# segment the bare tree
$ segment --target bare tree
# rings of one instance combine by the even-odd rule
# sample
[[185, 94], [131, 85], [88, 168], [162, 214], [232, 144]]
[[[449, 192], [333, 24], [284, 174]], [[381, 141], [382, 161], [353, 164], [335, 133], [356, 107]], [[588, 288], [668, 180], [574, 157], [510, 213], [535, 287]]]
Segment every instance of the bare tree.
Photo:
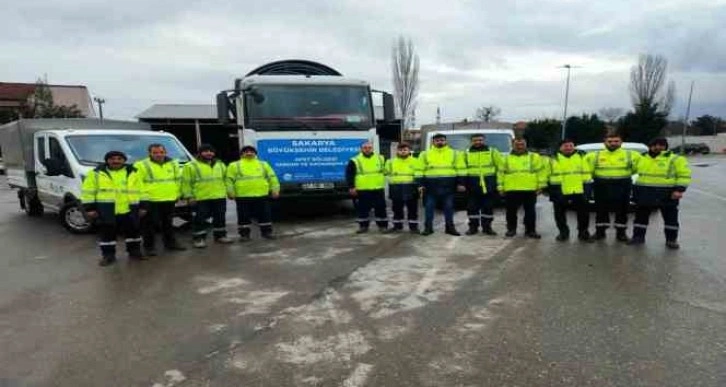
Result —
[[501, 113], [501, 109], [495, 106], [491, 105], [492, 106], [484, 106], [477, 108], [475, 115], [476, 119], [481, 122], [490, 122], [494, 120]]
[[652, 108], [658, 112], [667, 115], [669, 114], [675, 97], [675, 85], [673, 81], [669, 82], [666, 89], [667, 71], [667, 61], [663, 56], [646, 54], [640, 56], [638, 64], [631, 69], [631, 82], [630, 87], [631, 99], [636, 110], [647, 108]]
[[403, 122], [403, 128], [407, 128], [415, 111], [419, 86], [419, 58], [417, 53], [411, 40], [399, 35], [399, 37], [392, 47], [392, 66], [394, 89], [394, 93], [396, 104]]
[[603, 120], [608, 123], [614, 123], [618, 119], [624, 115], [625, 111], [624, 109], [615, 107], [606, 107], [601, 109], [600, 109], [598, 113]]

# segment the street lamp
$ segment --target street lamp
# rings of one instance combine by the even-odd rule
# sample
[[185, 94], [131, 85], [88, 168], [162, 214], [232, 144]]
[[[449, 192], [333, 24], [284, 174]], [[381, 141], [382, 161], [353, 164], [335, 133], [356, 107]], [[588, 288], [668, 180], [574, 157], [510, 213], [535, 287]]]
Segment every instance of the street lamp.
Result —
[[684, 119], [682, 135], [681, 136], [681, 154], [685, 154], [685, 145], [686, 141], [685, 139], [687, 132], [688, 123], [690, 112], [691, 104], [693, 89], [695, 81], [691, 81], [690, 90], [688, 100], [686, 114]]
[[567, 112], [569, 95], [570, 77], [571, 69], [580, 67], [578, 66], [573, 66], [569, 64], [562, 65], [558, 68], [567, 68], [566, 89], [564, 108], [561, 133], [561, 139], [565, 140], [566, 130]]
[[98, 104], [99, 112], [99, 116], [102, 123], [103, 121], [103, 104], [106, 102], [105, 99], [104, 99], [100, 97], [94, 97], [93, 100]]

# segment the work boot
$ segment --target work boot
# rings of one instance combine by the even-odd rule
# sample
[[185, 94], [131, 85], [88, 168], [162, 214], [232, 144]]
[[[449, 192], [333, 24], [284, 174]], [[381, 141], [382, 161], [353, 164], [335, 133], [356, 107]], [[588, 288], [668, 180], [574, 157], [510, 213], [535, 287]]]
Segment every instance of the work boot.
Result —
[[418, 225], [409, 225], [409, 229], [410, 233], [415, 234], [420, 234], [420, 231]]
[[666, 247], [669, 249], [676, 250], [680, 248], [680, 246], [678, 242], [674, 240], [669, 240], [671, 241], [666, 241]]
[[246, 242], [250, 240], [251, 239], [250, 236], [251, 232], [249, 228], [247, 227], [243, 228], [242, 227], [239, 231], [239, 237], [240, 235], [239, 241], [242, 242]]
[[595, 240], [603, 240], [606, 238], [606, 234], [605, 229], [602, 229], [598, 228], [593, 238]]
[[616, 240], [620, 242], [624, 242], [626, 243], [630, 240], [627, 235], [626, 231], [623, 229], [618, 229], [617, 232], [616, 236]]
[[453, 225], [449, 225], [451, 226], [446, 226], [445, 231], [446, 234], [454, 236], [461, 236], [461, 234], [457, 231]]
[[268, 240], [275, 240], [277, 239], [275, 235], [273, 235], [271, 231], [270, 232], [266, 232], [261, 234], [261, 237]]
[[115, 263], [117, 261], [116, 260], [115, 256], [105, 256], [99, 261], [99, 265], [103, 267], [111, 265]]
[[491, 226], [487, 226], [482, 229], [482, 233], [486, 235], [492, 236], [496, 236], [497, 234], [492, 228]]
[[356, 232], [356, 234], [363, 234], [368, 232], [369, 230], [369, 228], [367, 227], [359, 227], [359, 228]]
[[561, 233], [563, 232], [559, 233], [557, 237], [556, 236], [556, 241], [563, 242], [567, 241], [570, 237], [569, 233]]
[[207, 246], [206, 241], [203, 239], [198, 239], [194, 241], [193, 242], [193, 247], [195, 248], [199, 248], [199, 249], [208, 247]]
[[591, 243], [595, 241], [587, 231], [583, 231], [578, 234], [578, 240], [582, 242], [589, 243]]
[[472, 235], [476, 235], [478, 232], [478, 227], [470, 226], [469, 225], [469, 229], [465, 232], [465, 235], [469, 235], [468, 236]]
[[541, 239], [541, 235], [535, 232], [535, 231], [525, 232], [525, 237], [532, 239]]
[[385, 233], [383, 234], [390, 232], [388, 227], [384, 226], [380, 226], [379, 225], [378, 230], [380, 233]]
[[515, 236], [516, 235], [516, 231], [514, 230], [509, 230], [505, 233], [505, 237], [510, 238]]
[[233, 243], [233, 240], [230, 238], [226, 236], [221, 236], [223, 237], [215, 238], [215, 243], [224, 244], [228, 244]]
[[639, 245], [643, 245], [645, 242], [644, 238], [636, 237], [632, 237], [627, 243], [627, 245], [634, 246]]
[[433, 234], [434, 232], [432, 227], [425, 227], [424, 231], [421, 234], [421, 235], [426, 236]]

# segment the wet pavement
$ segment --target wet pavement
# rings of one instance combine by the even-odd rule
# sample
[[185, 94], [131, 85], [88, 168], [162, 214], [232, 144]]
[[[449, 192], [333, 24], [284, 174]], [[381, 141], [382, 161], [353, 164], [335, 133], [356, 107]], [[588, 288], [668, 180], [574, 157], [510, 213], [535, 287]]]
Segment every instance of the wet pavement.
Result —
[[[110, 268], [98, 268], [94, 237], [69, 235], [52, 215], [30, 219], [17, 209], [15, 194], [0, 183], [0, 385], [117, 386], [726, 386], [726, 242], [722, 231], [726, 226], [726, 157], [693, 158], [694, 182], [682, 204], [682, 250], [666, 251], [659, 216], [652, 219], [646, 246], [637, 248], [620, 245], [611, 238], [599, 244], [556, 243], [550, 204], [542, 197], [538, 206], [542, 241], [479, 236], [453, 238], [439, 232], [428, 238], [406, 234], [354, 236], [353, 216], [334, 204], [289, 205], [277, 225], [279, 241], [259, 241], [163, 255], [147, 262], [121, 262]], [[503, 231], [502, 213], [497, 213], [496, 230]], [[458, 213], [458, 228], [464, 231], [465, 215]]]

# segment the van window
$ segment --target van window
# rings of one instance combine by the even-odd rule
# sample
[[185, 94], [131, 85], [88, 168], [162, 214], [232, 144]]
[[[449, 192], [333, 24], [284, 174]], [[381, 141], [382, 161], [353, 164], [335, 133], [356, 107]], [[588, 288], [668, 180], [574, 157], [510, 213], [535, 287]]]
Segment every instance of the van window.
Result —
[[69, 177], [73, 177], [70, 172], [71, 169], [65, 154], [59, 142], [56, 138], [49, 137], [49, 158], [59, 160], [62, 165], [63, 165], [65, 170], [64, 175]]
[[41, 161], [46, 159], [47, 157], [45, 150], [45, 137], [38, 137], [37, 140], [37, 151], [38, 159]]

